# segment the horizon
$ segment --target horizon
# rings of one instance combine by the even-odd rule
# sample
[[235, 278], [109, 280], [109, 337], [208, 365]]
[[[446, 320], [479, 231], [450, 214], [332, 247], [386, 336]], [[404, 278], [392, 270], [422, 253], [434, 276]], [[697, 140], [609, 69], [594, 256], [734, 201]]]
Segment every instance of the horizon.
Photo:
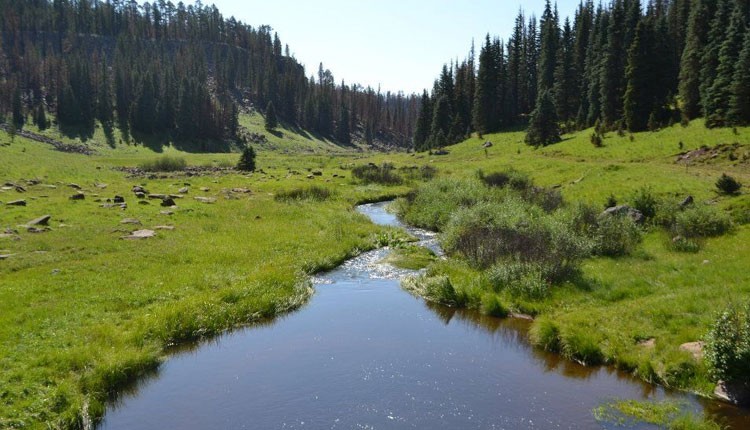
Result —
[[[467, 4], [445, 0], [433, 1], [417, 0], [402, 2], [387, 0], [376, 2], [348, 2], [340, 0], [324, 0], [311, 4], [281, 0], [274, 2], [246, 2], [239, 0], [215, 0], [210, 3], [215, 5], [225, 18], [233, 17], [253, 27], [268, 25], [279, 35], [283, 45], [289, 45], [291, 55], [304, 66], [307, 77], [316, 72], [320, 63], [332, 72], [337, 83], [357, 84], [394, 93], [419, 94], [426, 88], [429, 92], [443, 65], [467, 57], [473, 40], [478, 54], [486, 34], [506, 40], [510, 36], [518, 11], [523, 9], [528, 19], [531, 15], [540, 16], [544, 8], [545, 0], [529, 2], [500, 2], [489, 0], [481, 0]], [[561, 23], [568, 17], [572, 18], [581, 0], [561, 0], [557, 2]], [[341, 16], [368, 16], [367, 20], [340, 20]], [[430, 7], [430, 20], [423, 19], [423, 9]], [[410, 30], [406, 31], [381, 31], [395, 28]], [[317, 31], [309, 31], [313, 24], [317, 27]], [[359, 49], [362, 55], [351, 54]], [[449, 26], [452, 30], [448, 32], [442, 30]], [[328, 12], [336, 9], [335, 15]]]

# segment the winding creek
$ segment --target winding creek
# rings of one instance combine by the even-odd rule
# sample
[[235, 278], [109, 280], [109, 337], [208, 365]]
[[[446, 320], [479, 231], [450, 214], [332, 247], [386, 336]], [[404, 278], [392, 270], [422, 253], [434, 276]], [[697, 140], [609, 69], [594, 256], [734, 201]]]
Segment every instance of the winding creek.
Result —
[[[591, 409], [609, 400], [678, 398], [689, 408], [725, 419], [734, 429], [750, 428], [749, 412], [682, 394], [667, 392], [606, 367], [586, 368], [529, 346], [525, 338], [529, 322], [511, 319], [502, 320], [425, 303], [401, 290], [399, 279], [412, 273], [379, 263], [388, 253], [388, 248], [362, 254], [335, 270], [315, 278], [316, 296], [301, 310], [268, 323], [242, 329], [174, 354], [152, 377], [138, 383], [109, 409], [99, 428], [108, 430], [131, 429], [598, 429], [618, 426], [595, 421]], [[378, 224], [404, 227], [421, 240], [421, 244], [440, 251], [434, 234], [404, 226], [380, 204], [363, 205], [357, 209]], [[631, 428], [653, 428], [641, 424]]]

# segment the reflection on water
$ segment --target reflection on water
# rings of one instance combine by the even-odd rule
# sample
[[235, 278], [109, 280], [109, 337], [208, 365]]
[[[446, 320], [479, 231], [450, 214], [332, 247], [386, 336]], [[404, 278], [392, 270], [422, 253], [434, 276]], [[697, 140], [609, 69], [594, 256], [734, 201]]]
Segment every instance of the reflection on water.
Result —
[[[108, 412], [101, 427], [105, 429], [222, 428], [243, 429], [325, 429], [518, 429], [537, 428], [602, 429], [590, 411], [601, 403], [616, 398], [646, 399], [681, 398], [694, 410], [702, 408], [722, 416], [732, 415], [724, 406], [700, 402], [690, 396], [674, 394], [636, 380], [611, 368], [582, 366], [531, 347], [527, 342], [528, 320], [491, 318], [472, 311], [451, 309], [414, 298], [400, 289], [399, 280], [411, 272], [380, 263], [390, 250], [384, 249], [365, 253], [333, 271], [314, 278], [317, 293], [306, 307], [290, 315], [178, 350], [162, 367], [159, 372], [131, 387]], [[378, 204], [359, 208], [377, 223], [399, 226], [398, 220]], [[408, 229], [424, 243], [437, 249], [437, 238], [428, 232]]]

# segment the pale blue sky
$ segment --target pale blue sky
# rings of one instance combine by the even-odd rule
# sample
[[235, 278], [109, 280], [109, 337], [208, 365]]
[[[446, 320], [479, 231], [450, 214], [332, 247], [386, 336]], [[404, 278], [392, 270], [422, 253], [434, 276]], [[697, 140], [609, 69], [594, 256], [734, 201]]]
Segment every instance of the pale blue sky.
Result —
[[[337, 82], [358, 83], [393, 91], [418, 92], [431, 87], [443, 64], [455, 58], [465, 59], [473, 37], [477, 44], [477, 53], [486, 33], [506, 39], [511, 33], [516, 14], [521, 7], [529, 14], [541, 15], [545, 0], [522, 1], [518, 0], [318, 0], [314, 1], [292, 0], [204, 0], [204, 4], [215, 4], [226, 17], [232, 16], [253, 26], [269, 25], [278, 32], [284, 44], [289, 44], [292, 54], [305, 65], [308, 76], [316, 71], [320, 62], [333, 72]], [[561, 18], [572, 16], [580, 0], [557, 0]]]

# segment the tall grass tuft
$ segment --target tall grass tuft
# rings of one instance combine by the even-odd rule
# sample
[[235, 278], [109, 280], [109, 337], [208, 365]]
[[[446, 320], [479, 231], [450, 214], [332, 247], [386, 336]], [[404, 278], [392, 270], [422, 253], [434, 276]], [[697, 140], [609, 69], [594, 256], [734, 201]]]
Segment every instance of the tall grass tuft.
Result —
[[357, 179], [366, 184], [375, 183], [385, 185], [397, 185], [402, 183], [403, 179], [396, 171], [395, 167], [390, 163], [384, 163], [379, 166], [373, 164], [356, 166], [352, 170], [352, 175]]
[[275, 200], [283, 202], [298, 201], [311, 201], [320, 202], [328, 200], [333, 196], [333, 192], [326, 188], [318, 186], [308, 186], [310, 187], [298, 188], [286, 191], [282, 191], [276, 194]]
[[165, 155], [156, 159], [143, 162], [139, 166], [140, 169], [150, 172], [172, 172], [184, 170], [187, 166], [187, 163], [184, 158]]

